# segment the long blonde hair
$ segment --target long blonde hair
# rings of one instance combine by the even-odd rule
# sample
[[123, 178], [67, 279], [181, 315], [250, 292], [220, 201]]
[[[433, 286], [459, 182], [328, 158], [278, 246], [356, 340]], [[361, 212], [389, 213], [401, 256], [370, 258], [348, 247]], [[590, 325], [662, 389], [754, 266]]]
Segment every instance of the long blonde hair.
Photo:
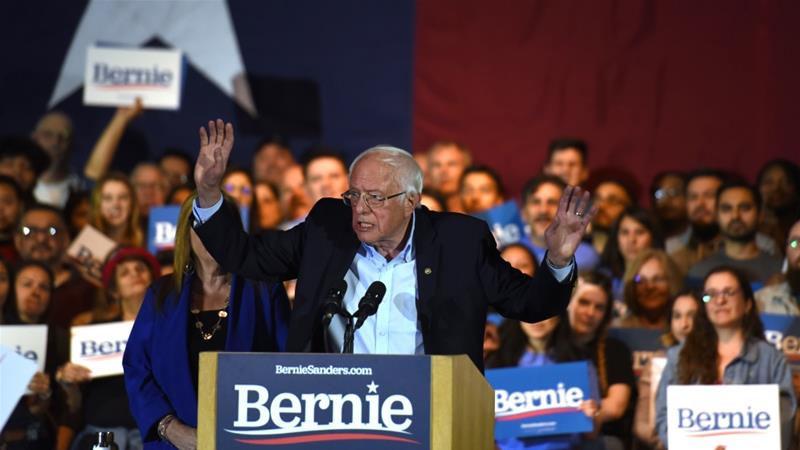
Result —
[[106, 183], [113, 181], [121, 183], [125, 186], [128, 191], [130, 198], [130, 210], [125, 225], [122, 241], [117, 244], [139, 247], [142, 247], [144, 243], [144, 235], [139, 222], [139, 210], [134, 189], [127, 176], [119, 172], [110, 172], [99, 179], [92, 192], [90, 199], [90, 210], [89, 223], [103, 233], [109, 235], [110, 226], [103, 217], [100, 210], [100, 206], [102, 197], [102, 190]]

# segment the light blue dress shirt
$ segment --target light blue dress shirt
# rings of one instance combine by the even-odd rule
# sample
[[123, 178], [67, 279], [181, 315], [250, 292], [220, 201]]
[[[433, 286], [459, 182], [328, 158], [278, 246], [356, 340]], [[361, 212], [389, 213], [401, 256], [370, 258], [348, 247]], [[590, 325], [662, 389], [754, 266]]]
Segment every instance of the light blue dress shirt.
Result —
[[[348, 287], [342, 303], [350, 313], [356, 313], [359, 302], [370, 285], [376, 281], [381, 281], [386, 287], [386, 292], [375, 314], [369, 317], [355, 333], [354, 340], [354, 353], [381, 354], [425, 354], [422, 334], [418, 323], [416, 304], [418, 293], [415, 251], [412, 238], [407, 243], [400, 253], [389, 261], [369, 245], [362, 242], [344, 278]], [[343, 317], [337, 315], [331, 322], [328, 332], [328, 351], [341, 352], [346, 321]], [[197, 223], [205, 223], [221, 206], [223, 201], [221, 197], [218, 202], [209, 208], [201, 208], [195, 199], [193, 213]], [[559, 282], [563, 282], [571, 273], [575, 265], [574, 259], [564, 268], [553, 267], [548, 260], [547, 265]], [[410, 236], [414, 235], [416, 219], [414, 214], [412, 218]]]

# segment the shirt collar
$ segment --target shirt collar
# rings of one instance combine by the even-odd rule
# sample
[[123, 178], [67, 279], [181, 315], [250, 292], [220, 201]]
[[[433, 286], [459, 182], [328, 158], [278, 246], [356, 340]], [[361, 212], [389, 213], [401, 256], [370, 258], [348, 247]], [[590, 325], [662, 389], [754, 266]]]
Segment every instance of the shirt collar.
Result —
[[386, 261], [386, 258], [382, 255], [372, 246], [362, 242], [361, 245], [362, 254], [372, 261], [379, 261], [385, 264], [397, 261], [400, 263], [405, 263], [414, 260], [415, 256], [415, 252], [413, 242], [414, 242], [415, 224], [416, 217], [415, 212], [412, 215], [411, 227], [408, 240], [402, 251], [394, 258], [390, 261]]

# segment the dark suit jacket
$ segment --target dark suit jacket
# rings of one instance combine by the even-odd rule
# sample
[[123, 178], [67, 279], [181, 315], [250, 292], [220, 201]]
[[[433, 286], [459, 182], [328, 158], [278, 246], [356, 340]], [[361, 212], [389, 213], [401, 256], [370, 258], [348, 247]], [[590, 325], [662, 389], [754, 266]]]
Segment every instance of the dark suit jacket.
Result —
[[[514, 269], [500, 257], [495, 241], [485, 222], [462, 214], [432, 212], [423, 207], [416, 210], [416, 224], [413, 238], [416, 253], [417, 291], [417, 311], [426, 353], [444, 355], [467, 354], [479, 369], [483, 368], [482, 346], [487, 309], [490, 305], [504, 316], [530, 322], [540, 321], [559, 313], [566, 307], [575, 278], [574, 269], [567, 282], [559, 283], [547, 268], [538, 271], [533, 279]], [[343, 279], [361, 244], [351, 227], [351, 209], [340, 200], [322, 199], [314, 207], [304, 222], [288, 231], [269, 231], [257, 236], [248, 236], [237, 224], [234, 210], [225, 205], [206, 222], [195, 229], [205, 246], [224, 269], [252, 279], [298, 279], [286, 350], [291, 352], [322, 351], [321, 303], [328, 289], [337, 281]]]

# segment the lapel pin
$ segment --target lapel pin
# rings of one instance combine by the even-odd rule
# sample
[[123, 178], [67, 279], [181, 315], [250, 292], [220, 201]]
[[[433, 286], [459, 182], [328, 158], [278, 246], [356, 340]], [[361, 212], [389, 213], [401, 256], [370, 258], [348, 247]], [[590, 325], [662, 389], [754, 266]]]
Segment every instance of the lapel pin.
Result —
[[432, 273], [432, 269], [428, 267], [427, 266], [424, 270], [424, 272], [426, 275], [430, 275]]

